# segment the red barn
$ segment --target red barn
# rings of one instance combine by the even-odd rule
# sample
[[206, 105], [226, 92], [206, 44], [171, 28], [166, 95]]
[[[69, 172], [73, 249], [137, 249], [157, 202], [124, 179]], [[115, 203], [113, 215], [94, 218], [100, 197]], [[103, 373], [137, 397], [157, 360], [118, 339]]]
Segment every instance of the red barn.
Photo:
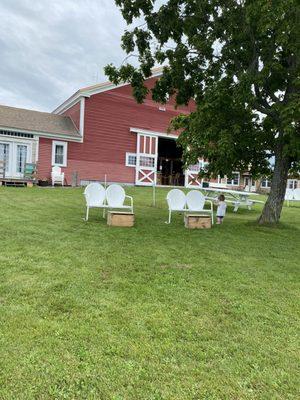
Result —
[[[168, 133], [168, 127], [171, 119], [181, 113], [190, 113], [195, 105], [176, 108], [172, 99], [165, 105], [154, 103], [149, 95], [143, 104], [137, 104], [132, 95], [132, 90], [129, 84], [115, 86], [108, 82], [81, 89], [63, 103], [52, 113], [47, 113], [4, 106], [0, 106], [0, 182], [23, 180], [25, 163], [33, 163], [37, 165], [37, 175], [39, 180], [50, 181], [52, 166], [59, 166], [65, 174], [65, 184], [84, 185], [91, 181], [104, 181], [128, 184], [145, 185], [177, 185], [188, 186], [201, 185], [198, 175], [199, 169], [203, 166], [203, 162], [184, 171], [181, 150], [176, 146], [177, 132]], [[221, 178], [213, 182], [213, 186], [225, 186], [231, 188], [249, 188], [254, 191], [259, 186], [267, 191], [269, 183], [266, 179], [259, 183], [253, 181], [247, 172], [242, 174], [236, 171], [231, 179]], [[146, 83], [149, 88], [153, 86], [160, 73], [158, 70]], [[296, 181], [290, 180], [288, 184], [297, 185]]]
[[[128, 84], [115, 86], [110, 83], [104, 83], [81, 89], [59, 106], [52, 114], [0, 106], [0, 157], [6, 161], [6, 178], [16, 179], [21, 177], [25, 162], [37, 163], [38, 179], [50, 179], [52, 165], [60, 166], [65, 173], [66, 184], [71, 184], [75, 177], [78, 184], [84, 184], [93, 180], [104, 181], [106, 175], [108, 181], [139, 185], [166, 184], [184, 185], [184, 175], [180, 151], [176, 145], [177, 133], [168, 134], [167, 130], [171, 119], [180, 113], [187, 113], [191, 111], [190, 107], [175, 108], [172, 101], [165, 105], [156, 104], [148, 97], [143, 104], [137, 104], [132, 95], [132, 87]], [[146, 81], [146, 85], [151, 88], [158, 76], [154, 76]]]

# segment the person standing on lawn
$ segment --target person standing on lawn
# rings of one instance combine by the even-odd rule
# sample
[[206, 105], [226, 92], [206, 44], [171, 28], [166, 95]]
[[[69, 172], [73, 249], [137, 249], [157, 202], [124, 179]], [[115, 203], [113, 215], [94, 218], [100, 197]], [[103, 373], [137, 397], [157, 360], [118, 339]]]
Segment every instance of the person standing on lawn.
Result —
[[226, 213], [226, 211], [227, 205], [225, 201], [225, 197], [222, 193], [218, 198], [217, 203], [218, 208], [217, 209], [217, 224], [221, 224], [223, 223], [223, 219]]

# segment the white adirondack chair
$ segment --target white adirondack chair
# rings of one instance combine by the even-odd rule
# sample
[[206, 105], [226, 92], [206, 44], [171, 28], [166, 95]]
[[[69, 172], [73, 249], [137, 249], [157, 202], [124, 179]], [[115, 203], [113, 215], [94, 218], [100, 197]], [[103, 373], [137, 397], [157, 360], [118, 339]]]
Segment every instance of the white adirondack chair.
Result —
[[287, 202], [287, 203], [289, 207], [289, 203], [292, 199], [293, 201], [293, 191], [294, 193], [293, 189], [286, 189], [285, 198], [285, 199]]
[[52, 182], [52, 186], [53, 186], [57, 183], [62, 184], [60, 185], [64, 186], [64, 174], [59, 166], [53, 166], [52, 169], [51, 176]]
[[[122, 186], [121, 186], [117, 184], [111, 184], [106, 190], [106, 194], [107, 208], [110, 209], [127, 209], [131, 211], [133, 214], [133, 198], [130, 196], [126, 195], [125, 191]], [[130, 199], [130, 205], [126, 205], [124, 204], [126, 199]]]
[[300, 188], [295, 188], [297, 189], [286, 189], [285, 198], [285, 200], [287, 201], [288, 207], [290, 202], [299, 201], [300, 201]]
[[[190, 190], [186, 196], [187, 211], [192, 213], [207, 213], [211, 215], [212, 220], [212, 224], [214, 223], [213, 210], [213, 204], [211, 200], [207, 200], [203, 194], [199, 191], [195, 190]], [[206, 200], [210, 205], [210, 209], [206, 209], [204, 208]]]
[[294, 188], [294, 201], [300, 201], [300, 188], [296, 188], [295, 190]]
[[106, 192], [103, 186], [99, 183], [90, 183], [85, 189], [84, 194], [86, 201], [86, 216], [85, 220], [88, 221], [89, 213], [89, 209], [92, 208], [99, 208], [104, 210], [104, 212], [106, 207], [105, 202]]
[[167, 199], [168, 206], [169, 212], [168, 222], [166, 223], [170, 224], [171, 222], [171, 216], [172, 212], [185, 212], [186, 210], [186, 198], [185, 193], [178, 189], [172, 189], [172, 190], [168, 192]]

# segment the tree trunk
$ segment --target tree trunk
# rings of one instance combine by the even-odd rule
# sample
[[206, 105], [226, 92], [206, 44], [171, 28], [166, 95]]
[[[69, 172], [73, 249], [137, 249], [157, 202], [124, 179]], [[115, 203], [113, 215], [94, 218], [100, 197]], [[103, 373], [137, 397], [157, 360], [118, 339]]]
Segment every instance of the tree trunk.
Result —
[[288, 174], [290, 167], [290, 163], [289, 158], [282, 155], [282, 149], [280, 149], [276, 155], [275, 153], [275, 163], [273, 176], [271, 184], [271, 188], [270, 193], [264, 207], [261, 215], [258, 220], [258, 224], [275, 224], [279, 222], [280, 217], [284, 200], [287, 183]]

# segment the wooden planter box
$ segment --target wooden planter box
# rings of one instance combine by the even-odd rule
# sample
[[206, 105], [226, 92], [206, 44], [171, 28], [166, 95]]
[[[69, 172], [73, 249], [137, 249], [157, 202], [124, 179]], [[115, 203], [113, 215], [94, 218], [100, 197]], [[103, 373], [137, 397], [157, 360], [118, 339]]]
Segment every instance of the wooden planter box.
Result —
[[135, 226], [134, 225], [134, 214], [130, 212], [110, 211], [108, 213], [107, 220], [107, 224], [110, 226], [129, 227]]
[[185, 218], [184, 219], [185, 223], [185, 227], [191, 229], [208, 229], [212, 227], [211, 215], [188, 214], [185, 214]]

